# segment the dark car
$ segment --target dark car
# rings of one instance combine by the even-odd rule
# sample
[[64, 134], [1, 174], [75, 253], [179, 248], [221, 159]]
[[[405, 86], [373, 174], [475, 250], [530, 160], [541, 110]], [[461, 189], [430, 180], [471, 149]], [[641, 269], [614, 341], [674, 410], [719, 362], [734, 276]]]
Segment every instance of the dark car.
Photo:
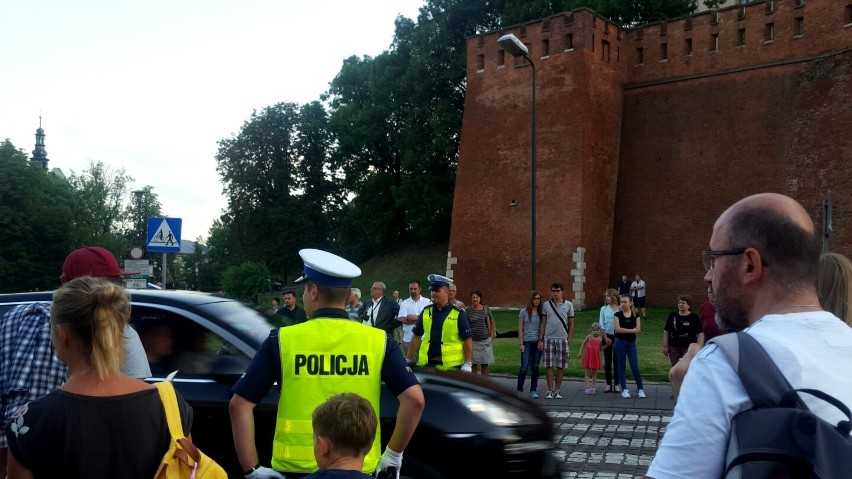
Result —
[[[232, 477], [243, 477], [233, 446], [228, 408], [232, 386], [246, 369], [260, 344], [268, 335], [271, 327], [264, 315], [236, 301], [207, 294], [178, 291], [132, 290], [132, 322], [145, 346], [154, 376], [147, 381], [160, 381], [171, 371], [178, 370], [173, 380], [176, 388], [194, 409], [192, 436], [196, 445], [227, 469]], [[417, 373], [427, 401], [423, 416], [404, 456], [402, 476], [416, 478], [525, 477], [554, 477], [559, 475], [557, 462], [554, 458], [553, 427], [543, 410], [532, 402], [486, 379], [458, 373]], [[269, 464], [278, 394], [276, 386], [255, 410], [257, 447], [262, 463]], [[383, 444], [387, 443], [394, 426], [398, 402], [385, 388], [382, 393], [380, 418]], [[52, 300], [51, 292], [0, 295], [0, 315], [18, 304]]]

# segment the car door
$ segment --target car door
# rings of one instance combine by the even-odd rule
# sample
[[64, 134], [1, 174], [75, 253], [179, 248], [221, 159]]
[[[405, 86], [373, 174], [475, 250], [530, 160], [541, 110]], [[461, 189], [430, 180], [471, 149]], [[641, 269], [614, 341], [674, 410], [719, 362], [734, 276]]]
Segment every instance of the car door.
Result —
[[[133, 303], [130, 322], [139, 335], [146, 352], [153, 376], [145, 381], [154, 383], [161, 381], [174, 372], [172, 381], [177, 391], [193, 408], [192, 438], [195, 444], [229, 472], [233, 476], [240, 477], [243, 469], [238, 462], [233, 443], [228, 405], [232, 395], [231, 388], [251, 362], [250, 354], [232, 345], [238, 340], [231, 332], [207, 312], [195, 311], [179, 305]], [[277, 404], [277, 388], [273, 388], [266, 399], [256, 409], [256, 441], [260, 457], [269, 459]]]

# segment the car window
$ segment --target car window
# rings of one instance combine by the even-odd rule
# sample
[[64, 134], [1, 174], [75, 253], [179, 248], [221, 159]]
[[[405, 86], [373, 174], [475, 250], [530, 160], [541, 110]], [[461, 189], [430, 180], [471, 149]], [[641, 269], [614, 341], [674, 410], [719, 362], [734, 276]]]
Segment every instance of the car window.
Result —
[[154, 306], [144, 306], [134, 305], [131, 314], [131, 324], [138, 333], [147, 356], [153, 377], [164, 377], [173, 371], [178, 371], [178, 377], [224, 375], [241, 375], [250, 364], [250, 356], [231, 346], [225, 338], [186, 316], [172, 310], [161, 309]]

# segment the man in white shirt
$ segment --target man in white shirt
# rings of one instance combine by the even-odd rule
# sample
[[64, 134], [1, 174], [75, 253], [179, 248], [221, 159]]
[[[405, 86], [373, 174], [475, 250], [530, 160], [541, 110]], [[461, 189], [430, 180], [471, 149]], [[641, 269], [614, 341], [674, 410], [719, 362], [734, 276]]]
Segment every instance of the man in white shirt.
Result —
[[[821, 390], [852, 408], [852, 388], [849, 384], [849, 359], [852, 355], [852, 329], [839, 319], [821, 309], [815, 288], [821, 242], [805, 209], [793, 199], [779, 194], [770, 193], [751, 196], [736, 203], [723, 213], [715, 223], [708, 251], [703, 252], [707, 272], [705, 279], [713, 290], [717, 321], [721, 327], [742, 330], [757, 339], [793, 387]], [[674, 383], [685, 374], [673, 417], [648, 472], [648, 477], [701, 479], [722, 477], [732, 420], [738, 414], [752, 408], [752, 403], [736, 372], [715, 345], [711, 343], [702, 349], [694, 345], [670, 374]], [[846, 418], [835, 406], [806, 394], [799, 395], [815, 414], [834, 424]], [[748, 364], [746, 357], [739, 364]]]
[[413, 335], [413, 328], [418, 318], [424, 307], [431, 304], [431, 300], [421, 296], [421, 284], [418, 280], [414, 280], [409, 283], [410, 297], [404, 300], [400, 303], [399, 320], [402, 324], [403, 333], [402, 338], [402, 345], [404, 354], [408, 351], [409, 344]]
[[641, 279], [640, 274], [635, 274], [635, 280], [631, 283], [630, 290], [637, 313], [641, 318], [646, 319], [646, 314], [645, 304], [646, 300], [646, 285], [645, 281]]

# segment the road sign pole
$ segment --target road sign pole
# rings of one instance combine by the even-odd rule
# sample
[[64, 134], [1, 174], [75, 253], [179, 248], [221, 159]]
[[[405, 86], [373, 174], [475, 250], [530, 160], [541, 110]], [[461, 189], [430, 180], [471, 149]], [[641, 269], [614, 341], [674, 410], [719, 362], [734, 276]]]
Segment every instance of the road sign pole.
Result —
[[162, 253], [162, 285], [163, 289], [167, 289], [167, 253], [163, 252], [165, 253]]

